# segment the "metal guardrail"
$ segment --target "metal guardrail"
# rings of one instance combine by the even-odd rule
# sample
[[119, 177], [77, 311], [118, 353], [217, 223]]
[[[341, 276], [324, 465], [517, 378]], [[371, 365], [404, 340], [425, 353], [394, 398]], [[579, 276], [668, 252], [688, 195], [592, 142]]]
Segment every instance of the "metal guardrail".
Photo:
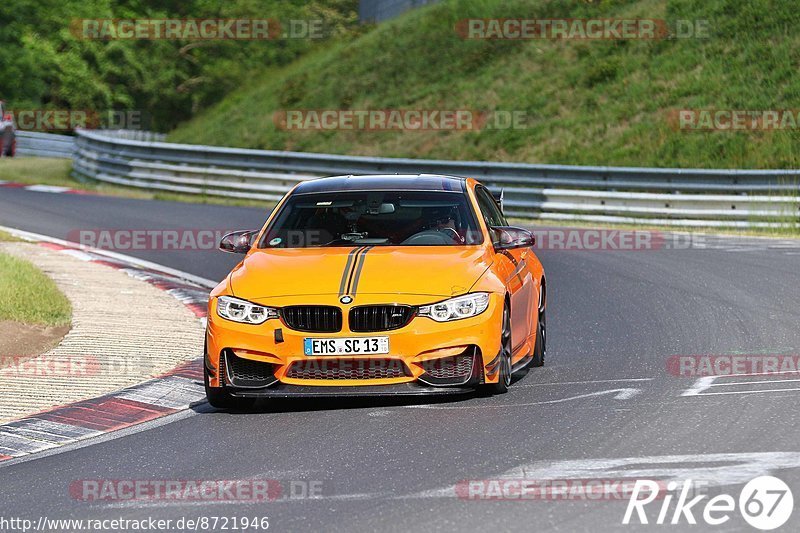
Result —
[[[17, 142], [16, 153], [20, 156], [28, 156], [62, 158], [72, 158], [76, 148], [76, 136], [24, 131], [17, 130], [16, 135]], [[166, 134], [137, 130], [114, 130], [112, 134], [117, 138], [150, 142], [157, 141], [165, 141]]]
[[63, 158], [71, 158], [75, 150], [75, 136], [23, 131], [16, 131], [16, 132], [16, 142], [17, 140], [16, 153], [17, 156], [29, 156]]
[[78, 131], [72, 170], [77, 177], [152, 190], [276, 202], [295, 184], [304, 180], [326, 175], [393, 173], [408, 174], [430, 173], [475, 177], [495, 189], [504, 189], [506, 212], [509, 216], [557, 221], [570, 220], [706, 227], [737, 227], [800, 226], [800, 170], [720, 170], [596, 167], [364, 157], [309, 153], [257, 150], [165, 143], [156, 135], [147, 136], [140, 132]]
[[164, 142], [166, 139], [166, 134], [142, 130], [112, 130], [107, 133], [117, 138], [150, 142]]

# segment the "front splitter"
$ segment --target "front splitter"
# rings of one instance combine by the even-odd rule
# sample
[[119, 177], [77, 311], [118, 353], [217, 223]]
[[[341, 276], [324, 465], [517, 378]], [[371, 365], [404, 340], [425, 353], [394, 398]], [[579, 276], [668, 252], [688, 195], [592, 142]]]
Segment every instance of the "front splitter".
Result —
[[371, 397], [380, 396], [384, 397], [407, 396], [447, 395], [475, 393], [476, 388], [464, 386], [456, 387], [434, 387], [415, 382], [394, 384], [365, 386], [321, 386], [293, 385], [281, 383], [268, 387], [256, 389], [237, 389], [229, 387], [229, 391], [233, 396], [251, 398], [274, 397], [282, 397], [286, 398], [299, 397]]

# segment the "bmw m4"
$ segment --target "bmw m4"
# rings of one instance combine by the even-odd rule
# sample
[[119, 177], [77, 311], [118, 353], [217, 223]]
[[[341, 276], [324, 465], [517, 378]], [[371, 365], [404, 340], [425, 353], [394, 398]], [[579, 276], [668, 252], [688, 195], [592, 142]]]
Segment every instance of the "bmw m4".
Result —
[[526, 366], [543, 366], [546, 352], [546, 283], [544, 269], [532, 249], [535, 237], [527, 230], [509, 225], [491, 191], [474, 179], [431, 175], [379, 175], [320, 178], [299, 183], [276, 207], [261, 230], [235, 232], [225, 236], [219, 246], [224, 251], [247, 255], [210, 294], [205, 355], [205, 385], [209, 402], [216, 407], [246, 407], [260, 397], [426, 394], [482, 389], [492, 393], [506, 393], [514, 372]]

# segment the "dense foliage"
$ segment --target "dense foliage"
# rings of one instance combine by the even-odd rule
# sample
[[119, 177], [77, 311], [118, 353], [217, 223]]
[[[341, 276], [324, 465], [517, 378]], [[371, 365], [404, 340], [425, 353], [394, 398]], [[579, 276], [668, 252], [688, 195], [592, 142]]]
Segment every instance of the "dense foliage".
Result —
[[80, 19], [149, 19], [252, 18], [286, 20], [325, 20], [326, 35], [343, 35], [357, 30], [357, 2], [353, 0], [243, 0], [232, 2], [213, 0], [16, 0], [0, 3], [0, 96], [11, 109], [27, 109], [134, 110], [140, 111], [150, 128], [165, 130], [203, 109], [266, 68], [285, 65], [319, 44], [319, 39], [282, 39], [251, 41], [133, 40], [92, 40], [81, 38], [80, 31], [71, 31], [71, 25]]

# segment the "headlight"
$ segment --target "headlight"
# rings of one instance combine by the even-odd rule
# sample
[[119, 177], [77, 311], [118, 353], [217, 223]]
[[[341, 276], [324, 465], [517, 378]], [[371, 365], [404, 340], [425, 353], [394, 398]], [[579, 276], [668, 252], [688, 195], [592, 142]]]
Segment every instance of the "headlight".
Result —
[[489, 293], [472, 293], [466, 295], [450, 299], [437, 303], [420, 307], [418, 311], [418, 316], [428, 317], [438, 322], [443, 322], [457, 320], [471, 317], [482, 313], [487, 309], [489, 302]]
[[278, 311], [274, 308], [263, 306], [233, 297], [223, 296], [218, 298], [217, 303], [217, 314], [221, 317], [235, 322], [251, 324], [260, 324], [269, 319], [278, 318]]

